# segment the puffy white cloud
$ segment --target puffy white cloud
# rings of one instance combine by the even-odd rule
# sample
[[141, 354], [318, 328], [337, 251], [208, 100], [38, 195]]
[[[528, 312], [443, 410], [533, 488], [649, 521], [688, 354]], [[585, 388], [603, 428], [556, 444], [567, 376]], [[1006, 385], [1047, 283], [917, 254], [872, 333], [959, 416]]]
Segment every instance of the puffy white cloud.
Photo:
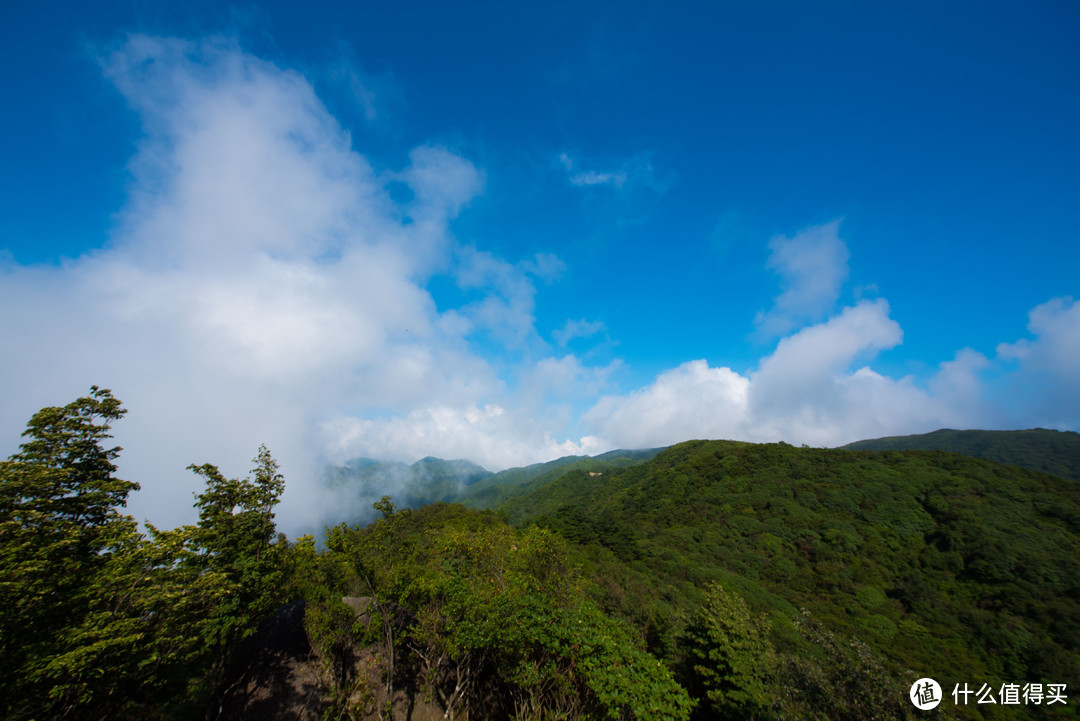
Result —
[[338, 463], [353, 457], [368, 456], [410, 462], [427, 455], [449, 458], [466, 458], [491, 470], [549, 460], [564, 455], [592, 454], [612, 449], [595, 436], [586, 434], [576, 438], [556, 436], [556, 430], [571, 427], [576, 420], [575, 400], [583, 397], [594, 398], [608, 385], [610, 376], [620, 365], [619, 360], [602, 367], [587, 366], [573, 355], [546, 357], [532, 364], [523, 364], [515, 371], [516, 391], [498, 394], [473, 391], [472, 398], [499, 395], [511, 405], [469, 403], [463, 395], [452, 403], [418, 403], [406, 413], [374, 418], [360, 418], [340, 415], [321, 424], [322, 442], [328, 458]]
[[485, 180], [483, 173], [479, 172], [473, 164], [443, 148], [431, 146], [421, 146], [410, 153], [410, 164], [400, 175], [413, 192], [416, 201], [413, 207], [415, 215], [422, 217], [446, 218], [456, 216], [463, 206], [482, 191]]
[[1037, 336], [1035, 340], [1021, 340], [1011, 344], [1004, 343], [998, 346], [997, 351], [1004, 358], [1020, 360], [1031, 371], [1040, 371], [1067, 378], [1075, 382], [1080, 380], [1080, 363], [1076, 363], [1080, 355], [1080, 304], [1075, 303], [1071, 297], [1053, 299], [1032, 309], [1029, 313], [1028, 330]]
[[954, 411], [958, 417], [967, 419], [980, 418], [982, 426], [997, 425], [1000, 421], [995, 418], [997, 414], [985, 400], [986, 384], [981, 375], [992, 368], [992, 362], [984, 355], [970, 348], [965, 348], [957, 352], [953, 360], [942, 363], [939, 370], [928, 383], [929, 391]]
[[782, 291], [769, 311], [758, 313], [756, 320], [760, 333], [769, 336], [783, 335], [806, 322], [819, 320], [834, 308], [842, 286], [848, 275], [848, 249], [838, 235], [840, 220], [823, 225], [806, 228], [793, 237], [776, 236], [769, 242], [771, 253], [767, 266], [779, 274]]
[[700, 359], [661, 373], [651, 385], [626, 395], [605, 397], [583, 416], [603, 442], [614, 447], [663, 445], [691, 438], [724, 438], [762, 442], [779, 441], [831, 446], [876, 436], [930, 431], [942, 427], [985, 426], [989, 415], [981, 373], [990, 361], [970, 349], [961, 350], [953, 360], [944, 363], [924, 388], [908, 377], [896, 379], [882, 375], [863, 363], [901, 342], [902, 332], [884, 300], [859, 302], [824, 322], [805, 328], [781, 340], [774, 352], [762, 359], [754, 371], [744, 375], [727, 368], [713, 368]]
[[1026, 423], [1062, 428], [1075, 428], [1080, 426], [1080, 323], [1080, 305], [1070, 297], [1053, 298], [1029, 311], [1028, 329], [1035, 337], [997, 346], [998, 357], [1010, 367], [1012, 373], [997, 394], [997, 399], [1004, 405], [1008, 399], [1023, 398], [1022, 415]]
[[552, 280], [566, 268], [556, 256], [549, 254], [538, 254], [533, 258], [514, 264], [501, 259], [486, 251], [480, 251], [473, 247], [465, 247], [459, 251], [456, 275], [459, 287], [468, 290], [484, 289], [488, 291], [482, 299], [470, 303], [455, 312], [455, 318], [468, 333], [484, 332], [511, 349], [520, 349], [528, 345], [542, 343], [535, 331], [535, 304], [536, 288], [532, 278], [538, 277], [544, 280]]
[[491, 403], [482, 407], [473, 405], [461, 407], [434, 405], [418, 408], [405, 415], [371, 420], [341, 416], [322, 425], [330, 457], [338, 462], [357, 456], [369, 456], [409, 462], [428, 455], [450, 459], [464, 457], [466, 448], [468, 459], [492, 470], [544, 461], [566, 455], [591, 454], [607, 450], [595, 436], [585, 436], [577, 440], [555, 440], [550, 432], [527, 416]]
[[[248, 55], [227, 39], [195, 42], [135, 36], [102, 61], [103, 70], [143, 121], [145, 134], [131, 163], [130, 200], [118, 215], [116, 232], [105, 249], [56, 267], [22, 267], [8, 261], [0, 271], [0, 332], [7, 341], [0, 379], [6, 406], [0, 429], [11, 453], [23, 423], [41, 406], [67, 403], [95, 384], [111, 387], [131, 412], [114, 430], [123, 447], [120, 472], [144, 486], [131, 500], [132, 513], [164, 527], [192, 520], [191, 497], [200, 481], [184, 469], [191, 462], [218, 463], [227, 475], [243, 475], [262, 441], [281, 460], [288, 482], [281, 518], [288, 531], [302, 530], [321, 515], [318, 480], [324, 447], [339, 448], [362, 427], [383, 446], [356, 444], [382, 456], [439, 453], [460, 458], [478, 443], [478, 458], [503, 463], [560, 452], [567, 442], [553, 440], [524, 417], [487, 412], [506, 385], [466, 337], [478, 328], [518, 339], [533, 339], [534, 277], [550, 280], [564, 267], [555, 256], [541, 254], [517, 266], [475, 249], [460, 250], [447, 225], [484, 186], [484, 172], [446, 148], [424, 145], [413, 150], [403, 168], [377, 175], [301, 75]], [[455, 272], [479, 299], [469, 306], [440, 313], [425, 287], [432, 272]], [[407, 183], [412, 198], [397, 203], [389, 195], [392, 183]]]
[[115, 243], [144, 265], [216, 264], [219, 270], [246, 263], [253, 251], [289, 258], [313, 257], [336, 252], [356, 241], [372, 243], [392, 229], [386, 209], [387, 200], [365, 159], [351, 151], [349, 136], [327, 112], [303, 77], [247, 55], [227, 41], [192, 42], [136, 36], [102, 63], [106, 74], [140, 115], [147, 133], [131, 166], [134, 183]]
[[597, 434], [613, 447], [639, 448], [666, 445], [694, 438], [732, 438], [744, 435], [750, 380], [727, 368], [712, 368], [703, 359], [688, 362], [660, 374], [652, 385], [625, 396], [606, 396], [584, 415], [584, 421], [597, 429]]
[[838, 315], [821, 324], [808, 327], [780, 341], [774, 353], [762, 360], [759, 369], [753, 374], [754, 386], [752, 397], [754, 409], [758, 414], [765, 415], [795, 408], [820, 408], [836, 402], [836, 384], [856, 358], [871, 356], [881, 350], [899, 345], [903, 336], [900, 326], [890, 318], [888, 304], [883, 300], [862, 303], [845, 309]]
[[610, 377], [623, 363], [617, 359], [604, 366], [590, 366], [585, 364], [575, 355], [569, 354], [559, 358], [553, 356], [544, 358], [531, 366], [521, 370], [519, 384], [521, 388], [520, 396], [523, 400], [530, 401], [538, 414], [543, 400], [565, 400], [582, 397], [591, 398], [598, 396], [600, 392], [609, 382]]

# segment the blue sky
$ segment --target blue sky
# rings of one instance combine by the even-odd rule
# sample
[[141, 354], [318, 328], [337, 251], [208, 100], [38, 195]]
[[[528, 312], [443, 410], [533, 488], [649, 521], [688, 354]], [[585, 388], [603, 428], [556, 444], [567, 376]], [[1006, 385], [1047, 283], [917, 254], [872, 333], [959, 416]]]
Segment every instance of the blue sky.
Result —
[[116, 432], [125, 449], [122, 471], [144, 485], [132, 511], [161, 525], [188, 520], [192, 462], [212, 462], [240, 475], [262, 441], [281, 458], [293, 485], [286, 507], [297, 528], [315, 500], [315, 468], [359, 454], [411, 462], [425, 455], [469, 458], [494, 469], [566, 455], [703, 437], [834, 445], [866, 437], [952, 428], [1080, 428], [1080, 133], [1080, 10], [1072, 3], [699, 3], [650, 4], [372, 3], [41, 3], [0, 10], [6, 112], [0, 114], [0, 328], [6, 347], [0, 379], [5, 454], [34, 409], [74, 399], [93, 383], [112, 388], [131, 410]]

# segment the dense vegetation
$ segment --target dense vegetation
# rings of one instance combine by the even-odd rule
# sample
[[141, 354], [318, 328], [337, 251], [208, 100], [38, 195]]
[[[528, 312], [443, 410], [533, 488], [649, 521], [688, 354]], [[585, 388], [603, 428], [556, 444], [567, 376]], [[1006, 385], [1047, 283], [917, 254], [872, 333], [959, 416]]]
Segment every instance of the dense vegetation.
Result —
[[[377, 662], [387, 687], [419, 683], [449, 711], [464, 709], [482, 718], [603, 718], [686, 719], [690, 700], [665, 666], [640, 648], [630, 627], [603, 615], [582, 591], [582, 580], [570, 562], [566, 543], [552, 532], [534, 527], [516, 531], [490, 514], [437, 503], [419, 510], [396, 510], [388, 498], [377, 504], [382, 516], [365, 528], [341, 526], [328, 531], [327, 551], [317, 556], [309, 539], [309, 578], [319, 579], [307, 592], [315, 602], [309, 612], [309, 626], [328, 652], [345, 629], [351, 616], [342, 605], [343, 594], [369, 598], [372, 618], [360, 633], [365, 646], [378, 648]], [[363, 703], [352, 709], [338, 708], [339, 712], [374, 713], [379, 710]], [[340, 678], [337, 696], [345, 700], [355, 692]]]
[[[284, 603], [305, 598], [304, 624], [322, 680], [318, 708], [323, 718], [384, 718], [404, 716], [395, 698], [424, 698], [452, 718], [461, 711], [476, 719], [915, 719], [906, 689], [919, 676], [932, 676], [945, 688], [946, 704], [918, 718], [1072, 718], [1076, 706], [953, 705], [952, 684], [1057, 683], [1075, 689], [1080, 679], [1080, 486], [1071, 481], [945, 452], [874, 453], [727, 442], [689, 442], [661, 451], [621, 452], [597, 459], [571, 459], [508, 472], [501, 486], [482, 474], [463, 487], [500, 506], [494, 511], [440, 503], [409, 510], [382, 497], [371, 524], [340, 525], [292, 542], [275, 533], [273, 509], [285, 483], [267, 449], [260, 448], [248, 480], [225, 479], [212, 464], [191, 467], [206, 483], [196, 498], [198, 524], [143, 534], [121, 508], [137, 484], [115, 478], [118, 448], [108, 448], [109, 427], [126, 412], [106, 389], [60, 408], [45, 408], [30, 420], [20, 452], [0, 464], [0, 716], [7, 718], [218, 718], [241, 644]], [[437, 493], [450, 478], [477, 468], [425, 458], [417, 474]]]
[[990, 460], [1080, 481], [1080, 433], [1036, 428], [1018, 431], [955, 430], [943, 429], [926, 434], [888, 437], [858, 441], [842, 447], [851, 450], [942, 450]]
[[656, 456], [663, 448], [632, 450], [619, 449], [595, 456], [568, 456], [551, 461], [518, 468], [513, 468], [496, 473], [462, 490], [452, 501], [473, 508], [494, 508], [514, 497], [526, 494], [575, 471], [596, 474], [637, 465]]
[[[704, 601], [703, 589], [717, 583], [744, 596], [752, 607], [771, 616], [775, 648], [804, 652], [788, 621], [802, 608], [835, 634], [857, 638], [886, 659], [892, 673], [931, 676], [951, 689], [954, 683], [1055, 682], [1075, 686], [1080, 677], [1080, 488], [1074, 482], [953, 454], [939, 452], [871, 453], [730, 442], [692, 442], [676, 445], [645, 464], [601, 476], [574, 473], [501, 507], [514, 524], [540, 523], [582, 547], [582, 560], [601, 589], [600, 604], [644, 630], [651, 649], [673, 663], [679, 656], [682, 619]], [[1024, 717], [1024, 708], [966, 706], [960, 712], [974, 718]]]
[[148, 537], [138, 532], [134, 519], [119, 512], [136, 483], [114, 478], [119, 447], [104, 448], [111, 424], [126, 412], [108, 390], [94, 388], [89, 395], [63, 407], [44, 408], [30, 420], [20, 452], [0, 464], [0, 689], [0, 715], [10, 719], [199, 717], [220, 686], [230, 651], [288, 595], [284, 585], [286, 541], [274, 534], [273, 510], [284, 482], [266, 448], [260, 448], [250, 480], [225, 479], [213, 465], [191, 466], [207, 483], [196, 499], [200, 523], [164, 532], [150, 526]]

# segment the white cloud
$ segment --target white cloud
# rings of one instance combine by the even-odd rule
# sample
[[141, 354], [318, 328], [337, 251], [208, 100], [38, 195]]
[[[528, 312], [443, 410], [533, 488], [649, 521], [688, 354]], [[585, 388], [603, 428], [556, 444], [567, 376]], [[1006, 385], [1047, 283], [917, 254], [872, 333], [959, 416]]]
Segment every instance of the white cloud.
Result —
[[[247, 55], [229, 40], [194, 42], [135, 36], [101, 62], [105, 73], [142, 119], [146, 134], [131, 165], [130, 195], [108, 248], [57, 267], [26, 268], [8, 261], [0, 271], [0, 333], [7, 341], [0, 381], [7, 409], [0, 429], [11, 453], [25, 421], [41, 406], [67, 403], [95, 384], [111, 387], [131, 412], [114, 430], [122, 446], [121, 473], [144, 486], [133, 498], [130, 511], [163, 527], [189, 521], [199, 480], [184, 469], [191, 462], [216, 462], [227, 475], [243, 475], [262, 441], [283, 463], [288, 482], [281, 518], [287, 531], [303, 530], [321, 514], [318, 482], [324, 445], [342, 445], [325, 430], [365, 428], [381, 443], [377, 455], [466, 455], [476, 442], [483, 459], [507, 463], [577, 446], [575, 441], [557, 441], [519, 415], [487, 412], [506, 387], [494, 369], [473, 350], [466, 336], [479, 327], [515, 339], [535, 339], [533, 277], [553, 280], [564, 267], [554, 255], [541, 254], [515, 266], [480, 250], [459, 249], [447, 225], [484, 187], [484, 172], [448, 149], [424, 144], [411, 152], [404, 168], [377, 176], [301, 75]], [[481, 298], [473, 305], [440, 313], [424, 286], [432, 272], [454, 272]], [[406, 182], [413, 196], [403, 204], [392, 200], [387, 186]]]
[[414, 192], [416, 201], [413, 207], [414, 215], [423, 218], [433, 217], [438, 219], [455, 217], [463, 206], [482, 191], [485, 181], [484, 174], [477, 170], [473, 164], [441, 147], [421, 146], [410, 152], [410, 164], [400, 175]]
[[586, 171], [580, 173], [576, 173], [569, 178], [571, 184], [577, 186], [610, 185], [620, 189], [626, 183], [627, 175], [626, 171], [608, 172]]
[[383, 96], [388, 93], [392, 94], [393, 82], [387, 77], [375, 77], [363, 71], [356, 62], [349, 48], [345, 44], [338, 47], [338, 58], [327, 74], [328, 79], [343, 89], [345, 97], [350, 98], [358, 108], [367, 122], [384, 121], [386, 113]]
[[992, 367], [991, 361], [984, 355], [970, 348], [965, 348], [958, 351], [953, 360], [942, 363], [938, 372], [930, 381], [928, 385], [929, 391], [955, 411], [960, 418], [981, 418], [981, 426], [998, 425], [998, 421], [994, 417], [995, 413], [984, 399], [985, 385], [981, 375]]
[[727, 368], [711, 368], [704, 360], [692, 361], [660, 374], [651, 385], [627, 395], [605, 397], [585, 414], [584, 420], [606, 444], [616, 447], [662, 445], [691, 438], [723, 438], [761, 442], [784, 441], [832, 446], [876, 436], [930, 431], [942, 427], [970, 426], [977, 419], [986, 420], [979, 375], [987, 360], [971, 350], [961, 351], [953, 361], [945, 362], [924, 390], [911, 378], [892, 379], [863, 364], [880, 352], [898, 345], [903, 335], [899, 325], [889, 317], [888, 303], [879, 300], [860, 302], [824, 322], [806, 328], [781, 340], [775, 351], [761, 360], [756, 370], [744, 376]]
[[773, 354], [763, 359], [754, 375], [753, 405], [759, 414], [772, 415], [781, 410], [819, 408], [835, 402], [835, 383], [857, 358], [871, 356], [881, 350], [899, 345], [903, 336], [900, 326], [888, 316], [888, 303], [881, 300], [874, 302], [861, 302], [823, 323], [809, 327], [781, 340]]
[[322, 429], [330, 457], [338, 462], [357, 456], [368, 456], [410, 462], [428, 455], [450, 459], [463, 457], [466, 449], [468, 459], [494, 470], [549, 460], [565, 455], [592, 454], [606, 450], [594, 436], [585, 436], [576, 441], [554, 439], [550, 432], [527, 416], [496, 405], [454, 407], [434, 404], [413, 410], [403, 416], [371, 420], [343, 417], [324, 423]]
[[622, 362], [617, 359], [604, 366], [591, 366], [584, 364], [576, 355], [568, 354], [561, 357], [550, 356], [520, 370], [518, 380], [520, 404], [535, 416], [540, 416], [556, 402], [565, 402], [580, 398], [595, 398], [606, 388], [613, 373], [621, 368]]
[[603, 322], [597, 321], [587, 321], [583, 319], [576, 320], [568, 319], [562, 328], [554, 331], [552, 334], [553, 339], [558, 343], [560, 347], [566, 347], [574, 338], [588, 338], [605, 331], [606, 327]]
[[771, 253], [767, 266], [779, 274], [782, 293], [775, 298], [773, 307], [766, 312], [760, 312], [755, 321], [761, 333], [767, 336], [783, 335], [806, 322], [820, 320], [835, 307], [843, 282], [847, 279], [849, 254], [845, 244], [838, 236], [839, 220], [823, 225], [806, 228], [793, 237], [776, 236], [769, 243]]
[[997, 400], [1004, 403], [1011, 399], [1024, 398], [1022, 417], [1025, 423], [1060, 428], [1075, 428], [1080, 426], [1080, 326], [1080, 305], [1070, 297], [1055, 298], [1032, 309], [1029, 314], [1028, 330], [1036, 337], [1002, 344], [997, 347], [998, 358], [1013, 371], [1006, 382], [1001, 384]]
[[550, 283], [559, 279], [566, 271], [566, 264], [554, 254], [548, 253], [536, 253], [532, 259], [521, 262], [521, 268], [527, 273], [545, 282]]
[[603, 398], [585, 414], [584, 421], [597, 429], [597, 435], [613, 447], [637, 448], [661, 446], [696, 438], [731, 438], [742, 436], [749, 391], [749, 380], [728, 368], [711, 368], [704, 360], [695, 360], [660, 374], [652, 385], [625, 396]]
[[1038, 337], [1034, 340], [1021, 340], [1011, 344], [1004, 343], [998, 346], [997, 352], [1004, 358], [1020, 360], [1032, 371], [1039, 371], [1067, 377], [1074, 381], [1080, 380], [1080, 363], [1076, 363], [1080, 355], [1080, 304], [1075, 303], [1071, 297], [1053, 299], [1032, 309], [1029, 314], [1028, 330]]
[[[456, 316], [467, 330], [467, 334], [485, 333], [507, 347], [516, 350], [522, 349], [531, 343], [540, 342], [535, 330], [535, 302], [536, 288], [530, 276], [530, 269], [540, 273], [540, 268], [532, 261], [514, 264], [501, 259], [486, 251], [480, 251], [473, 247], [464, 247], [458, 254], [456, 274], [459, 287], [468, 290], [482, 289], [486, 291], [481, 299], [470, 303], [456, 311]], [[543, 261], [545, 272], [553, 272], [562, 265], [554, 255]]]
[[559, 155], [559, 163], [565, 171], [570, 184], [578, 187], [601, 186], [608, 186], [618, 189], [633, 187], [645, 187], [662, 194], [666, 189], [667, 183], [656, 180], [652, 164], [646, 155], [639, 154], [624, 160], [613, 162], [617, 167], [601, 170], [580, 170], [577, 161], [564, 152]]

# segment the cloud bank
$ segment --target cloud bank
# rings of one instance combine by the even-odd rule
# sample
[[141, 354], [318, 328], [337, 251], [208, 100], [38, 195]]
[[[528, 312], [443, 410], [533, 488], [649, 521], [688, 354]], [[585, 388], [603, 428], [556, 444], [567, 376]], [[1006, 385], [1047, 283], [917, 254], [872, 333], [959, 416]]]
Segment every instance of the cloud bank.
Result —
[[891, 378], [872, 369], [871, 363], [880, 353], [899, 346], [904, 336], [885, 299], [865, 300], [837, 310], [836, 305], [847, 270], [848, 250], [838, 234], [839, 221], [805, 229], [791, 238], [779, 236], [771, 240], [768, 267], [779, 271], [782, 289], [771, 310], [757, 315], [758, 332], [780, 333], [793, 328], [750, 372], [740, 374], [727, 367], [712, 367], [704, 360], [691, 361], [659, 374], [654, 382], [629, 394], [605, 396], [584, 415], [591, 430], [607, 444], [624, 447], [658, 446], [692, 438], [722, 438], [764, 442], [782, 441], [830, 447], [877, 436], [927, 432], [940, 428], [1020, 428], [1039, 425], [1062, 429], [1076, 428], [1080, 420], [1080, 363], [1080, 306], [1070, 298], [1056, 298], [1030, 311], [1028, 329], [1035, 337], [999, 345], [993, 359], [968, 348], [961, 349], [922, 384], [913, 377]]
[[[836, 222], [772, 240], [769, 267], [780, 275], [781, 294], [756, 320], [758, 331], [779, 341], [752, 370], [741, 373], [697, 359], [663, 371], [647, 386], [624, 393], [618, 383], [622, 361], [596, 367], [569, 351], [609, 335], [603, 319], [569, 319], [553, 333], [557, 354], [535, 327], [541, 285], [558, 281], [568, 268], [549, 252], [508, 260], [454, 238], [451, 224], [485, 189], [485, 172], [448, 147], [421, 143], [395, 168], [373, 168], [300, 74], [249, 55], [229, 40], [191, 41], [135, 36], [101, 60], [103, 73], [142, 121], [144, 134], [131, 161], [129, 199], [117, 216], [116, 230], [101, 249], [55, 265], [23, 266], [0, 255], [0, 336], [6, 340], [0, 382], [6, 405], [0, 427], [4, 455], [13, 451], [26, 420], [41, 406], [68, 403], [94, 384], [110, 387], [132, 412], [115, 428], [123, 475], [144, 485], [129, 510], [163, 527], [190, 521], [197, 478], [183, 469], [190, 463], [215, 462], [227, 475], [244, 475], [261, 442], [279, 458], [289, 483], [279, 517], [286, 532], [312, 531], [333, 499], [320, 484], [322, 466], [362, 455], [410, 463], [426, 455], [469, 459], [494, 469], [621, 447], [650, 447], [704, 437], [830, 445], [877, 435], [926, 431], [942, 426], [1079, 425], [1080, 307], [1069, 298], [1054, 299], [1030, 311], [1029, 338], [1000, 345], [993, 359], [963, 348], [926, 382], [885, 376], [870, 367], [877, 355], [901, 344], [903, 333], [883, 298], [837, 308], [849, 255]], [[565, 155], [561, 160], [572, 185], [625, 185], [647, 169], [640, 162], [609, 171], [582, 171]], [[457, 307], [439, 308], [427, 287], [435, 276], [451, 279], [469, 298]]]
[[[228, 475], [244, 474], [262, 441], [281, 459], [290, 483], [282, 510], [296, 528], [318, 515], [317, 479], [324, 460], [365, 451], [410, 462], [431, 451], [454, 457], [465, 453], [492, 467], [588, 447], [536, 427], [528, 415], [504, 413], [484, 399], [505, 395], [505, 382], [470, 340], [482, 334], [511, 345], [534, 342], [535, 281], [551, 282], [565, 269], [558, 257], [543, 253], [516, 264], [456, 243], [448, 224], [485, 186], [484, 172], [448, 148], [425, 144], [412, 150], [402, 168], [376, 169], [352, 147], [352, 139], [323, 106], [304, 76], [253, 57], [226, 39], [199, 42], [136, 36], [102, 59], [102, 71], [141, 119], [145, 134], [132, 161], [129, 201], [118, 217], [116, 232], [103, 249], [57, 266], [23, 267], [8, 263], [2, 270], [0, 334], [11, 340], [0, 379], [7, 401], [3, 435], [13, 440], [36, 408], [69, 402], [95, 384], [111, 387], [132, 412], [114, 431], [124, 447], [120, 472], [144, 485], [130, 509], [162, 526], [188, 521], [197, 478], [183, 470], [190, 462], [217, 462]], [[478, 299], [462, 308], [439, 310], [424, 286], [437, 272], [451, 276]], [[391, 200], [394, 185], [407, 186], [408, 201]]]

